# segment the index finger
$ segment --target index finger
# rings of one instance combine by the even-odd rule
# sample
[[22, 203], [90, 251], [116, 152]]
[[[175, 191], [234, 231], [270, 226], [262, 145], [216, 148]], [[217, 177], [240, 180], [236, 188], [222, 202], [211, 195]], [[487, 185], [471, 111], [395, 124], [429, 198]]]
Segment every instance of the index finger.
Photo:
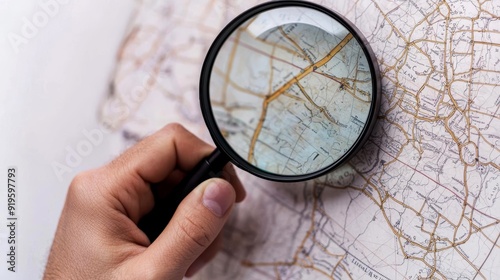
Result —
[[123, 154], [110, 163], [108, 167], [116, 172], [123, 173], [135, 174], [139, 176], [145, 181], [151, 183], [157, 183], [163, 180], [176, 169], [186, 172], [194, 168], [197, 163], [212, 152], [214, 148], [194, 135], [179, 124], [174, 123], [167, 125], [157, 132], [147, 137], [129, 149]]
[[[212, 152], [214, 148], [191, 133], [182, 126], [178, 124], [169, 124], [159, 131], [141, 141], [105, 167], [117, 178], [140, 178], [144, 182], [135, 186], [135, 195], [140, 197], [146, 195], [150, 197], [147, 202], [139, 203], [132, 203], [134, 199], [130, 199], [131, 192], [122, 192], [118, 189], [115, 193], [126, 208], [132, 208], [126, 210], [129, 215], [136, 212], [139, 216], [134, 215], [133, 220], [137, 220], [151, 209], [153, 204], [150, 187], [148, 183], [157, 183], [163, 180], [176, 169], [186, 172], [195, 167], [197, 163]], [[236, 190], [237, 196], [244, 197], [244, 190], [242, 185], [237, 176], [230, 176], [228, 180]], [[126, 179], [118, 179], [118, 188], [122, 188], [122, 186], [127, 184]]]

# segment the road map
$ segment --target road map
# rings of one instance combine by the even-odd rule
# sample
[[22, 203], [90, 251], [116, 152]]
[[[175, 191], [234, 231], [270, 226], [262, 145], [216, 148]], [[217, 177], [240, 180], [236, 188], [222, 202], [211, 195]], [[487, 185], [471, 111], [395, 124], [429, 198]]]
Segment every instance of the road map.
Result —
[[249, 19], [229, 36], [218, 52], [212, 68], [209, 90], [211, 106], [218, 127], [231, 147], [245, 160], [264, 171], [281, 175], [300, 175], [313, 173], [331, 165], [349, 151], [363, 131], [372, 103], [372, 78], [366, 56], [354, 35], [337, 21], [318, 11], [308, 8], [276, 8]]
[[[225, 244], [214, 261], [201, 271], [197, 279], [500, 279], [500, 1], [399, 1], [374, 0], [334, 1], [315, 1], [343, 15], [358, 27], [375, 52], [382, 75], [382, 102], [376, 127], [362, 150], [342, 168], [318, 179], [292, 184], [269, 182], [239, 170], [248, 194], [246, 200], [236, 207], [224, 232]], [[215, 0], [167, 1], [144, 0], [138, 3], [138, 9], [119, 54], [116, 71], [99, 115], [103, 124], [121, 132], [123, 149], [170, 122], [179, 122], [205, 140], [211, 141], [202, 117], [198, 99], [199, 77], [206, 52], [217, 35], [230, 20], [261, 1], [249, 0], [219, 1]], [[299, 93], [301, 103], [319, 117], [328, 119], [315, 98], [309, 100], [296, 84], [290, 92]], [[248, 86], [266, 85], [261, 82]]]

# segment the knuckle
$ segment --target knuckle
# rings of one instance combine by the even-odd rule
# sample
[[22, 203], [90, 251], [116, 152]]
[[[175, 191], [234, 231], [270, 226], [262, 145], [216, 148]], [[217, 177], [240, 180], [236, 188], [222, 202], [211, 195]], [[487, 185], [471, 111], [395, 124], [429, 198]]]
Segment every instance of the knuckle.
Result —
[[179, 219], [177, 223], [177, 233], [182, 240], [186, 240], [192, 247], [197, 248], [205, 248], [209, 246], [213, 241], [210, 233], [210, 229], [202, 225], [191, 217], [187, 215], [183, 219]]
[[169, 133], [183, 131], [186, 129], [179, 123], [177, 123], [173, 122], [175, 123], [170, 123], [166, 125], [163, 129], [165, 132]]
[[77, 174], [73, 179], [70, 185], [69, 190], [71, 192], [79, 192], [83, 190], [91, 183], [91, 179], [93, 175], [91, 171], [85, 171]]
[[74, 177], [69, 187], [68, 192], [68, 198], [74, 201], [73, 202], [77, 201], [81, 203], [90, 202], [96, 200], [96, 192], [99, 192], [98, 188], [100, 187], [99, 181], [99, 172], [95, 170], [91, 170], [89, 171], [85, 171], [78, 174]]

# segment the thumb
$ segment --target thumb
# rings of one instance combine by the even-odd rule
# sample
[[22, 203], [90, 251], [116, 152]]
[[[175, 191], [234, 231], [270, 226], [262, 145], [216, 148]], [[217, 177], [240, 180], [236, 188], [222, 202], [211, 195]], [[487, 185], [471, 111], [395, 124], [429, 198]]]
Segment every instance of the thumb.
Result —
[[202, 183], [189, 194], [181, 203], [167, 226], [160, 235], [149, 247], [144, 254], [149, 263], [148, 265], [154, 270], [155, 278], [172, 279], [182, 279], [188, 269], [191, 265], [210, 245], [218, 235], [226, 221], [235, 202], [236, 195], [234, 189], [227, 181], [220, 179], [211, 179]]

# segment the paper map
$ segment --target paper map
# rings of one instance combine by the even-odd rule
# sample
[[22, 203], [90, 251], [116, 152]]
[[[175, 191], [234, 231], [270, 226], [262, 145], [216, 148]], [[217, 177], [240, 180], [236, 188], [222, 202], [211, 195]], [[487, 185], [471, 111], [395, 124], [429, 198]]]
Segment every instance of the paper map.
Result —
[[[377, 125], [362, 151], [341, 170], [312, 181], [290, 184], [280, 184], [259, 179], [244, 172], [239, 172], [248, 193], [247, 200], [237, 207], [224, 232], [225, 244], [219, 256], [198, 276], [202, 279], [499, 279], [500, 272], [500, 1], [406, 1], [358, 0], [354, 1], [314, 1], [341, 14], [354, 23], [368, 40], [378, 60], [382, 76], [383, 97]], [[221, 29], [238, 14], [262, 1], [219, 1], [215, 0], [177, 1], [159, 1], [147, 0], [140, 3], [129, 34], [123, 44], [109, 96], [100, 111], [102, 123], [123, 133], [123, 148], [170, 122], [180, 122], [203, 139], [210, 141], [198, 102], [199, 75], [207, 50]], [[312, 110], [319, 110], [305, 96], [302, 101]]]

